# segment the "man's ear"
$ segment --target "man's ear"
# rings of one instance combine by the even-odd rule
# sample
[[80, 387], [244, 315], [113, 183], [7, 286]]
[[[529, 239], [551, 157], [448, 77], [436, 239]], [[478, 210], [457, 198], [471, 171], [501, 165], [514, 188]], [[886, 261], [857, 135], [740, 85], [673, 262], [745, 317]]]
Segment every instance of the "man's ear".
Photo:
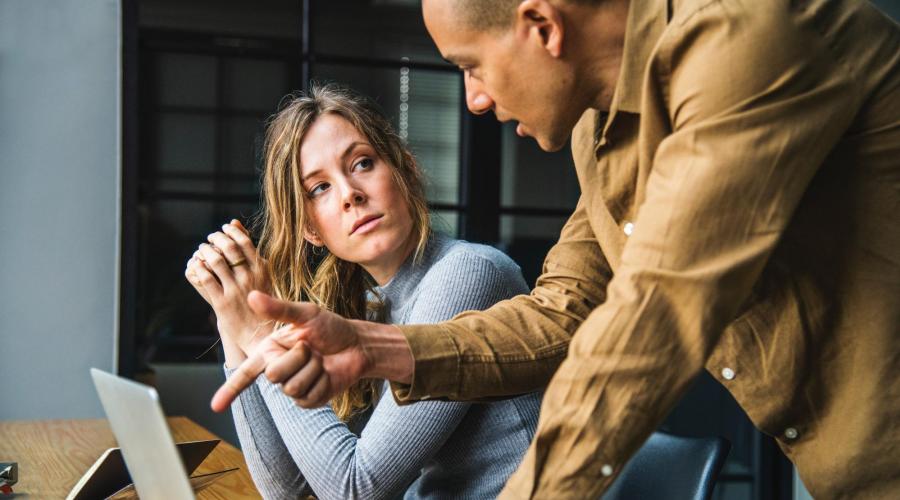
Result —
[[320, 247], [324, 246], [324, 242], [319, 235], [314, 229], [308, 227], [304, 228], [303, 237], [306, 241], [315, 246]]
[[561, 57], [562, 53], [564, 33], [563, 17], [561, 11], [557, 7], [546, 0], [524, 0], [518, 6], [515, 17], [514, 26], [514, 31], [517, 36], [526, 39], [533, 37], [552, 57], [557, 58]]

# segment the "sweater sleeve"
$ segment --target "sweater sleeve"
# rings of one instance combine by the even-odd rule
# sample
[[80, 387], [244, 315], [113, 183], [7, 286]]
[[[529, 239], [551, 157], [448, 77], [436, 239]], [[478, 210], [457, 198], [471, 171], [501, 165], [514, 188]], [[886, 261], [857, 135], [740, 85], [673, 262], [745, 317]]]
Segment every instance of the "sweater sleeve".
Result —
[[[417, 476], [427, 460], [441, 448], [470, 408], [468, 403], [430, 401], [401, 407], [390, 397], [381, 398], [363, 432], [357, 438], [329, 407], [310, 410], [300, 408], [276, 386], [260, 378], [258, 387], [283, 442], [272, 445], [277, 448], [283, 445], [319, 499], [369, 498], [388, 498], [402, 492]], [[503, 266], [482, 255], [455, 251], [435, 264], [424, 277], [408, 320], [419, 323], [431, 323], [445, 320], [465, 310], [486, 308], [497, 300], [508, 297], [527, 288], [514, 264]]]
[[[236, 429], [243, 453], [250, 473], [258, 490], [265, 499], [274, 499], [295, 498], [312, 492], [292, 458], [278, 432], [268, 408], [263, 400], [258, 384], [264, 379], [260, 378], [256, 385], [251, 386], [236, 399], [231, 407]], [[228, 378], [233, 371], [225, 367], [225, 374]]]

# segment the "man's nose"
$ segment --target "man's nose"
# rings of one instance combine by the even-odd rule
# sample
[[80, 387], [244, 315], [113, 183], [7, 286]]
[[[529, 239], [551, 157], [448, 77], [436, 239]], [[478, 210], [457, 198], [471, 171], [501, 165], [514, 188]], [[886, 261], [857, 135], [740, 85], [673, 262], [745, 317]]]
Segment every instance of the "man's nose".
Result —
[[482, 85], [478, 82], [467, 76], [465, 79], [466, 97], [466, 103], [469, 110], [474, 114], [481, 115], [493, 109], [494, 103], [492, 99], [485, 91]]

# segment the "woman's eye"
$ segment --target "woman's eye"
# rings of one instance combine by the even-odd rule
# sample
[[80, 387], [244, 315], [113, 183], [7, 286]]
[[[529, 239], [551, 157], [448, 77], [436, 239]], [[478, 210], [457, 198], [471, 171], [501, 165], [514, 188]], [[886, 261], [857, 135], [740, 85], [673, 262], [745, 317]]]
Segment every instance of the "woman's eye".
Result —
[[330, 187], [329, 183], [320, 183], [312, 188], [308, 193], [310, 197], [315, 197], [322, 193]]
[[354, 170], [364, 170], [362, 171], [368, 170], [372, 168], [374, 164], [373, 160], [368, 158], [364, 158], [357, 162], [354, 166]]

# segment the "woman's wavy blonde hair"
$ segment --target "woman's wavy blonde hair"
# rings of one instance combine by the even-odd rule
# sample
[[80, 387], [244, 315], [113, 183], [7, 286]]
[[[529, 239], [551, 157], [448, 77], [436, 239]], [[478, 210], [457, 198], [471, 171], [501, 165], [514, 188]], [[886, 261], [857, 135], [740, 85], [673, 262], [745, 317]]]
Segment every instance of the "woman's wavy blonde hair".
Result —
[[[340, 259], [326, 250], [318, 265], [314, 266], [313, 245], [303, 238], [304, 230], [310, 228], [304, 203], [308, 196], [301, 183], [300, 152], [305, 135], [317, 118], [328, 113], [343, 117], [365, 136], [380, 158], [392, 167], [393, 179], [407, 202], [413, 222], [413, 237], [417, 242], [414, 259], [420, 259], [430, 235], [430, 221], [421, 172], [414, 157], [383, 115], [365, 98], [349, 89], [332, 84], [312, 86], [306, 94], [293, 95], [282, 103], [280, 111], [270, 118], [266, 133], [263, 184], [264, 205], [258, 223], [262, 226], [259, 245], [260, 255], [266, 260], [275, 295], [284, 300], [314, 302], [323, 308], [351, 319], [381, 319], [381, 304], [368, 302], [367, 294], [376, 283], [358, 264]], [[378, 392], [378, 381], [362, 380], [333, 399], [330, 403], [338, 417], [344, 421], [371, 405]]]

